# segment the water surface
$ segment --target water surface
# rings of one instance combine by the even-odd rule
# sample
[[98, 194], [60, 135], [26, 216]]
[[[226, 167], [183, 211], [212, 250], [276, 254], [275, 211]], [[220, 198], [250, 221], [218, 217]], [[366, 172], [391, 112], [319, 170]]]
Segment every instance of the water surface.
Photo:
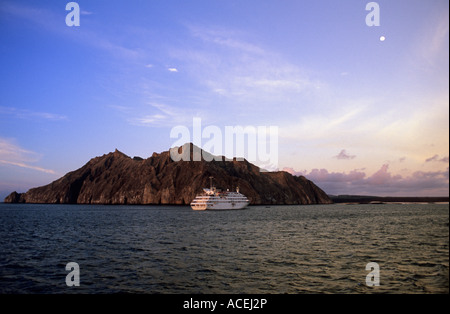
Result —
[[[302, 206], [253, 206], [241, 211], [199, 212], [183, 206], [120, 206], [0, 204], [0, 293], [252, 293], [449, 293], [449, 204], [318, 205]], [[380, 266], [380, 286], [370, 287], [366, 286], [366, 264], [374, 261]], [[65, 280], [69, 272], [64, 268], [68, 262], [77, 262], [80, 268], [80, 287], [68, 287]]]

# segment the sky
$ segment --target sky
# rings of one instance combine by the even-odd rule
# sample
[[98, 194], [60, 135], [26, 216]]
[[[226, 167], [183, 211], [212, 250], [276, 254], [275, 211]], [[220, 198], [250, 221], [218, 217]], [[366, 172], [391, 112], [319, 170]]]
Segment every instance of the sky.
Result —
[[[224, 140], [226, 126], [277, 127], [277, 169], [307, 177], [329, 194], [350, 194], [392, 196], [449, 196], [449, 4], [447, 0], [399, 0], [377, 1], [379, 12], [365, 6], [371, 1], [351, 0], [239, 0], [148, 1], [128, 0], [79, 0], [79, 26], [69, 26], [75, 10], [66, 6], [70, 1], [0, 0], [0, 198], [13, 191], [24, 192], [30, 188], [47, 184], [82, 166], [90, 159], [118, 149], [129, 156], [150, 157], [153, 152], [167, 151], [178, 140], [170, 135], [175, 126], [184, 126], [194, 133], [194, 119], [201, 120], [201, 127], [213, 126], [222, 131]], [[192, 142], [204, 148], [209, 138], [202, 138]], [[380, 24], [369, 26], [365, 20], [374, 21], [376, 13]]]

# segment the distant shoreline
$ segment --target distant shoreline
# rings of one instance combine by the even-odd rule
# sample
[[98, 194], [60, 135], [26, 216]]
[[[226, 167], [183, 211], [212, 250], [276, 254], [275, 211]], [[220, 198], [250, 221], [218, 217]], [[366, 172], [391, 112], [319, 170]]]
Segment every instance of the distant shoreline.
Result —
[[392, 196], [388, 197], [373, 196], [355, 195], [328, 195], [335, 204], [341, 203], [360, 204], [372, 204], [395, 203], [449, 203], [449, 196], [437, 197], [396, 197]]

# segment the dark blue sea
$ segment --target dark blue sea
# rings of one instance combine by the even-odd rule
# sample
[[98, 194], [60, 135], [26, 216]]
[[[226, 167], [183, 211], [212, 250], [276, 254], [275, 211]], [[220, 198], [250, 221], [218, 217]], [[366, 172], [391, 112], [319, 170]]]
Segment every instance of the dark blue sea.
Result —
[[[449, 293], [449, 204], [318, 205], [302, 206], [252, 206], [245, 210], [235, 211], [194, 211], [186, 206], [121, 206], [0, 204], [0, 294], [128, 293], [149, 294], [293, 294], [328, 293], [333, 294], [402, 293]], [[75, 279], [65, 265], [74, 261], [79, 267], [79, 286], [68, 286], [65, 278]], [[376, 263], [379, 270], [377, 276], [379, 285], [370, 285], [374, 268], [365, 269], [368, 263]]]

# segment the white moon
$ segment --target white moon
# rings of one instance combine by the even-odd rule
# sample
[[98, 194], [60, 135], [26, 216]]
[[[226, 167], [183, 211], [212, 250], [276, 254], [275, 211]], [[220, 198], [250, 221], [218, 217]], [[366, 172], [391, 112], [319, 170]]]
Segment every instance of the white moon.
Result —
[[386, 40], [386, 37], [385, 36], [381, 36], [380, 38], [380, 42], [381, 40], [382, 42]]

